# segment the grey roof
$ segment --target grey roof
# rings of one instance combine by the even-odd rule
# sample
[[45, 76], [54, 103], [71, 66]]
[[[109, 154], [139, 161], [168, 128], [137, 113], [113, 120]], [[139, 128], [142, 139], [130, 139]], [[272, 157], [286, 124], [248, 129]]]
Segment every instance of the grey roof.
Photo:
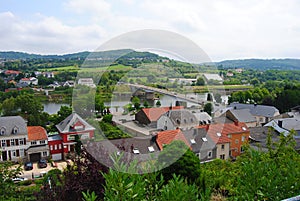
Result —
[[[16, 135], [14, 134], [27, 135], [28, 133], [27, 128], [27, 124], [25, 120], [20, 116], [8, 116], [4, 117], [0, 117], [0, 135], [3, 131], [5, 133], [2, 135]], [[17, 133], [13, 134], [14, 129], [16, 129]]]
[[54, 135], [49, 135], [48, 137], [48, 141], [62, 140], [61, 136], [58, 134]]
[[200, 121], [204, 121], [208, 122], [208, 120], [211, 121], [212, 119], [212, 117], [206, 112], [199, 112], [197, 113], [193, 113], [199, 122]]
[[198, 125], [198, 121], [194, 114], [187, 110], [170, 110], [163, 115], [169, 117], [172, 122], [173, 122], [174, 126], [185, 126], [194, 125]]
[[[75, 114], [74, 112], [65, 119], [58, 124], [56, 126], [60, 133], [65, 133], [69, 132], [76, 131], [71, 128], [77, 121], [79, 121], [85, 126], [84, 130], [88, 131], [89, 130], [94, 130], [96, 129], [89, 124], [76, 113]], [[80, 131], [82, 131], [81, 129]]]
[[[198, 153], [202, 151], [206, 151], [211, 150], [214, 148], [215, 148], [215, 144], [212, 140], [207, 134], [206, 129], [202, 128], [201, 129], [195, 128], [193, 129], [187, 130], [183, 130], [182, 132], [184, 135], [186, 139], [192, 148], [193, 152]], [[205, 137], [208, 140], [205, 142], [201, 139]], [[191, 139], [195, 140], [196, 143], [192, 143], [191, 140]]]
[[275, 113], [279, 112], [279, 110], [273, 106], [262, 105], [248, 104], [243, 104], [234, 102], [229, 105], [229, 107], [233, 107], [235, 109], [249, 109], [250, 113], [255, 116], [273, 117], [275, 116]]
[[256, 122], [256, 118], [251, 114], [249, 109], [231, 109], [226, 112], [231, 112], [234, 116], [239, 122], [243, 122], [247, 123], [252, 122]]

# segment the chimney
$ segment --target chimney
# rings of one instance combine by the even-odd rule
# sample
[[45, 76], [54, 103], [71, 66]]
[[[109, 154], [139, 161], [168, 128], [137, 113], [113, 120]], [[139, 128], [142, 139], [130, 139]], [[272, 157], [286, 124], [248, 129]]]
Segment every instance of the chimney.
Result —
[[278, 125], [281, 129], [282, 127], [283, 120], [282, 122], [282, 120], [278, 120]]
[[238, 121], [236, 119], [234, 122], [235, 126], [238, 126]]

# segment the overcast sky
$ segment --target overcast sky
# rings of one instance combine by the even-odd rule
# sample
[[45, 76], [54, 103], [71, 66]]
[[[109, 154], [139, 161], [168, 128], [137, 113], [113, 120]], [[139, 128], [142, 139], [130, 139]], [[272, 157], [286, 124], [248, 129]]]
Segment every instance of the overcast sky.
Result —
[[59, 54], [70, 53], [88, 50], [93, 51], [105, 42], [121, 34], [131, 31], [143, 29], [161, 29], [177, 33], [193, 41], [204, 50], [213, 61], [218, 61], [228, 59], [253, 58], [300, 58], [300, 0], [253, 0], [249, 1], [231, 0], [156, 0], [113, 0], [109, 1], [101, 0], [28, 0], [24, 1], [14, 0], [0, 0], [0, 51], [19, 51], [43, 54]]

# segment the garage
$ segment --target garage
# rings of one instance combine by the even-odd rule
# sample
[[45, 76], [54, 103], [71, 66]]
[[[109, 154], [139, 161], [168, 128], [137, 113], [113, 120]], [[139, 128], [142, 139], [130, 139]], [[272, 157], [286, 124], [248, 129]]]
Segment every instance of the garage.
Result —
[[53, 161], [57, 161], [62, 160], [62, 153], [57, 153], [59, 154], [52, 154], [52, 159]]
[[36, 162], [40, 160], [41, 158], [41, 153], [31, 153], [33, 154], [29, 154], [29, 158], [31, 162]]

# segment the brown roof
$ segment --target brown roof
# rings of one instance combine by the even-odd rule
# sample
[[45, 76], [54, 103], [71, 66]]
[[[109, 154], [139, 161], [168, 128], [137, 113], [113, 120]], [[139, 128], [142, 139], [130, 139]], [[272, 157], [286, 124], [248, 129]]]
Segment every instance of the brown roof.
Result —
[[191, 148], [189, 144], [183, 134], [180, 129], [175, 129], [177, 130], [169, 130], [158, 132], [157, 137], [156, 135], [156, 140], [158, 147], [159, 145], [160, 150], [163, 150], [163, 146], [167, 144], [170, 144], [172, 141], [177, 140], [183, 141], [187, 146]]
[[46, 131], [43, 127], [39, 126], [29, 126], [27, 127], [28, 133], [28, 139], [29, 141], [42, 140], [47, 140], [47, 136]]
[[[143, 108], [142, 110], [146, 115], [150, 121], [157, 121], [161, 116], [162, 115], [170, 110], [170, 107], [160, 107], [156, 108]], [[185, 107], [181, 106], [176, 106], [171, 108], [173, 110], [183, 109]]]

